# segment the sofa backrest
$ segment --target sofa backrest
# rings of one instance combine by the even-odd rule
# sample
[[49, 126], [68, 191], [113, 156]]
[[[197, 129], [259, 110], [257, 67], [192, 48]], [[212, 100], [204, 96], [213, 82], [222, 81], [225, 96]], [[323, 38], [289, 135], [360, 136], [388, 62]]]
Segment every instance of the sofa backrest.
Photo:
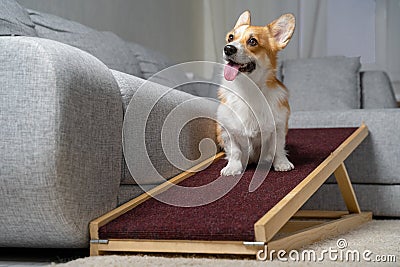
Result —
[[35, 36], [53, 40], [76, 47], [91, 54], [99, 59], [110, 68], [142, 78], [146, 79], [171, 64], [167, 58], [156, 52], [135, 43], [130, 43], [123, 40], [113, 33], [98, 31], [83, 25], [79, 23], [48, 14], [31, 10], [27, 10], [19, 5], [15, 0], [0, 0], [0, 36], [20, 35], [25, 36]]
[[342, 56], [335, 56], [333, 57], [316, 58], [287, 60], [283, 62], [282, 69], [283, 82], [288, 87], [290, 94], [290, 106], [293, 111], [309, 111], [332, 110], [338, 110], [357, 109], [361, 108], [360, 99], [361, 99], [360, 78], [359, 71], [361, 66], [359, 57], [350, 58]]
[[0, 0], [0, 36], [10, 36], [14, 35], [21, 36], [37, 36], [34, 25], [29, 16], [26, 10], [22, 7], [14, 0]]
[[[357, 56], [352, 58], [341, 56], [334, 56], [330, 57], [313, 58], [290, 60], [282, 61], [277, 72], [277, 77], [287, 86], [290, 96], [289, 100], [290, 102], [291, 111], [329, 111], [340, 110], [363, 109], [397, 108], [397, 106], [392, 85], [388, 76], [384, 71], [360, 71], [360, 60]], [[217, 98], [217, 91], [219, 86], [205, 83], [192, 83], [177, 88], [175, 88], [197, 96], [206, 97]], [[220, 76], [218, 68], [214, 72], [214, 76]]]
[[392, 85], [388, 76], [384, 71], [360, 71], [361, 66], [359, 57], [330, 56], [330, 57], [315, 58], [288, 60], [284, 61], [281, 68], [282, 78], [284, 84], [288, 87], [290, 94], [290, 106], [293, 111], [315, 111], [361, 109], [394, 108], [397, 107]]
[[151, 50], [143, 47], [135, 43], [130, 43], [123, 40], [115, 34], [111, 32], [104, 32], [95, 30], [79, 23], [48, 14], [32, 10], [28, 10], [31, 19], [35, 25], [36, 32], [39, 37], [55, 40], [81, 49], [93, 55], [99, 59], [110, 68], [116, 70], [139, 77], [146, 79], [155, 73], [166, 67], [170, 64], [166, 58]]

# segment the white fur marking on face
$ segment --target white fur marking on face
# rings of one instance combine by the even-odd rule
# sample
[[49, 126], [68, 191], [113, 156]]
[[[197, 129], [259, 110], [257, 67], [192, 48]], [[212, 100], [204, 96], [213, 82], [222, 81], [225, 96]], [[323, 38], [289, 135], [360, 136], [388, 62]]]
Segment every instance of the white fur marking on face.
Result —
[[241, 25], [243, 26], [239, 26], [234, 32], [235, 38], [236, 40], [232, 42], [229, 43], [229, 44], [234, 46], [237, 48], [237, 52], [235, 55], [231, 56], [231, 59], [238, 63], [248, 63], [250, 60], [249, 56], [247, 55], [245, 47], [240, 42], [241, 38], [242, 39], [245, 32], [249, 25]]
[[249, 26], [250, 25], [243, 25], [241, 26], [236, 29], [235, 30], [234, 35], [235, 33], [235, 37], [239, 37], [240, 40], [242, 38], [244, 33]]

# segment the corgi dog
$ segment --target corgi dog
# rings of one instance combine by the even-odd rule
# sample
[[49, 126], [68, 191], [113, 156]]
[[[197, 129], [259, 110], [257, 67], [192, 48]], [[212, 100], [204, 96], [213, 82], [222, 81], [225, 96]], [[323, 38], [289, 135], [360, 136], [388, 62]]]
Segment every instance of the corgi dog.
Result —
[[[288, 89], [276, 78], [277, 58], [277, 53], [286, 47], [292, 36], [295, 28], [295, 17], [291, 14], [286, 14], [282, 16], [265, 26], [252, 26], [250, 22], [250, 11], [245, 11], [238, 19], [235, 26], [226, 36], [227, 43], [223, 49], [223, 56], [226, 63], [224, 67], [224, 77], [228, 86], [219, 88], [218, 95], [221, 102], [217, 111], [217, 139], [220, 146], [224, 149], [228, 163], [221, 171], [221, 175], [228, 176], [241, 174], [246, 167], [246, 163], [271, 162], [275, 171], [291, 171], [295, 166], [289, 161], [286, 155], [285, 145], [290, 111], [288, 100]], [[241, 86], [239, 76], [246, 74], [258, 88], [258, 95]], [[235, 83], [240, 83], [232, 90], [228, 90], [229, 83], [236, 79]], [[260, 92], [268, 104], [263, 106], [260, 97]]]

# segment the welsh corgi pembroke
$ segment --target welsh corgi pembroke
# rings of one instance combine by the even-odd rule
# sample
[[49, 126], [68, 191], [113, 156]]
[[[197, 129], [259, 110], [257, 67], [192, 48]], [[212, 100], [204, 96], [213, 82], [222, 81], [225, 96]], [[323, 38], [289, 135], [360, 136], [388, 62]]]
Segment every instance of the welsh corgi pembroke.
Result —
[[[272, 163], [274, 171], [291, 171], [295, 166], [289, 161], [286, 155], [285, 145], [290, 111], [288, 100], [288, 89], [276, 78], [277, 60], [277, 53], [286, 47], [292, 36], [295, 28], [295, 17], [291, 14], [285, 14], [265, 26], [251, 26], [250, 11], [245, 11], [238, 19], [235, 26], [226, 36], [226, 44], [223, 49], [223, 56], [226, 63], [224, 70], [224, 77], [227, 85], [236, 79], [235, 83], [239, 83], [237, 89], [230, 90], [226, 87], [219, 87], [218, 96], [221, 102], [217, 111], [217, 139], [220, 145], [224, 149], [228, 163], [221, 171], [223, 176], [237, 175], [243, 172], [247, 164], [266, 161]], [[241, 87], [239, 76], [246, 74], [257, 87], [258, 94]], [[267, 105], [262, 105], [260, 99], [260, 92], [266, 101]]]

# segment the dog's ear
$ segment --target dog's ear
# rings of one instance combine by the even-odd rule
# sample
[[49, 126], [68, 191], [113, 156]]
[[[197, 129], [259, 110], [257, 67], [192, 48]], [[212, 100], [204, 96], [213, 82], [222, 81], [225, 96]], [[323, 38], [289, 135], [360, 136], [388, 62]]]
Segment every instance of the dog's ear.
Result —
[[294, 15], [290, 14], [285, 14], [280, 17], [269, 24], [267, 26], [275, 41], [276, 47], [280, 50], [286, 47], [292, 36], [295, 28], [295, 19]]
[[250, 25], [251, 21], [250, 12], [247, 10], [243, 12], [238, 19], [234, 28], [236, 28], [243, 25]]

